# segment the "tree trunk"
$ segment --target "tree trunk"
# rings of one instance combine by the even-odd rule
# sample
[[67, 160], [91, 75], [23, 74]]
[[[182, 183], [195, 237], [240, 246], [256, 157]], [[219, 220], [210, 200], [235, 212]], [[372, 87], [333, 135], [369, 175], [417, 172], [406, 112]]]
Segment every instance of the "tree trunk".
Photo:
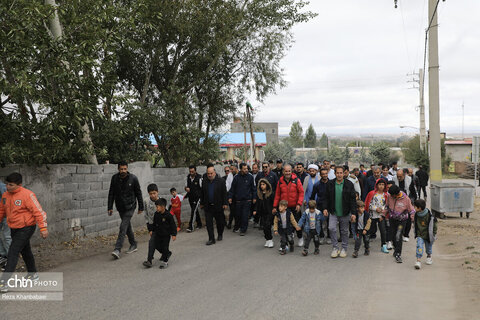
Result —
[[[63, 33], [62, 29], [58, 15], [57, 6], [55, 0], [45, 0], [45, 4], [52, 6], [55, 10], [54, 14], [50, 16], [50, 31], [52, 35], [54, 40], [58, 40], [62, 38], [62, 33]], [[82, 139], [88, 146], [93, 146], [90, 134], [90, 130], [87, 122], [86, 121], [82, 127], [83, 138]], [[88, 163], [93, 164], [98, 164], [98, 161], [94, 152], [87, 155]], [[66, 61], [66, 65], [68, 69], [68, 64]]]

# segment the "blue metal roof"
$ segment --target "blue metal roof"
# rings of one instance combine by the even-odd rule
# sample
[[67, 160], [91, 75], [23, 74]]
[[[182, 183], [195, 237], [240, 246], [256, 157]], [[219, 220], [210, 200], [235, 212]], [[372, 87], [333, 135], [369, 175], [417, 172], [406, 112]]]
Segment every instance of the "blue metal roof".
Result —
[[[245, 140], [244, 133], [227, 133], [221, 137], [220, 142], [219, 142], [221, 146], [233, 146], [244, 145]], [[267, 145], [266, 134], [265, 132], [254, 132], [255, 141], [255, 145]], [[251, 133], [247, 133], [246, 138], [246, 143], [249, 144], [251, 143], [250, 134]]]

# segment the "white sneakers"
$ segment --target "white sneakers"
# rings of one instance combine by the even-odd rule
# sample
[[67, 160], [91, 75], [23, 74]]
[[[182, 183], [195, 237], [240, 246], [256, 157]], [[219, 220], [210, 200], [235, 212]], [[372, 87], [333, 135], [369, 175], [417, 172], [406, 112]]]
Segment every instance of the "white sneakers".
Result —
[[268, 247], [270, 240], [266, 240], [264, 247]]
[[332, 251], [331, 256], [331, 258], [337, 258], [339, 254], [339, 253], [338, 249], [334, 248]]
[[273, 240], [266, 240], [266, 242], [264, 246], [265, 247], [272, 248], [274, 247], [274, 243]]
[[346, 258], [347, 256], [347, 255], [346, 251], [342, 248], [342, 249], [340, 253], [340, 257], [342, 258]]
[[403, 242], [408, 242], [409, 240], [409, 238], [407, 237], [403, 237]]
[[298, 245], [297, 246], [299, 247], [303, 247], [304, 245], [304, 241], [303, 237], [301, 238], [299, 238]]
[[421, 262], [420, 261], [416, 261], [415, 265], [414, 266], [416, 270], [421, 269]]
[[387, 248], [388, 250], [392, 250], [393, 248], [393, 246], [392, 241], [388, 241], [387, 244]]
[[428, 265], [432, 265], [433, 263], [433, 261], [431, 257], [427, 257], [426, 260], [426, 264]]

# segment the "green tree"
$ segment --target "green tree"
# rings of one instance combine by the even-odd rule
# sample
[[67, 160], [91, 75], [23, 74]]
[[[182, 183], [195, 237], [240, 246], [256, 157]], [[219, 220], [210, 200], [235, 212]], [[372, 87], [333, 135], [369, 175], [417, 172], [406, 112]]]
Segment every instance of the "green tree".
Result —
[[419, 135], [416, 135], [412, 138], [402, 143], [401, 146], [405, 159], [407, 163], [415, 165], [417, 167], [421, 164], [427, 171], [429, 167], [429, 157], [427, 152], [421, 150], [420, 145], [420, 139]]
[[328, 146], [328, 138], [326, 134], [324, 133], [323, 133], [319, 141], [319, 147], [322, 148], [327, 148]]
[[265, 154], [265, 159], [269, 160], [282, 159], [285, 163], [294, 159], [294, 152], [293, 148], [289, 143], [285, 143], [281, 142], [282, 143], [275, 143], [269, 144], [263, 149]]
[[349, 149], [348, 146], [346, 146], [343, 152], [343, 161], [346, 162], [350, 160], [351, 158], [351, 154]]
[[303, 145], [303, 129], [301, 126], [299, 121], [296, 121], [292, 123], [291, 128], [289, 134], [289, 143], [295, 148], [301, 148]]
[[384, 142], [377, 142], [370, 147], [370, 153], [372, 157], [374, 162], [381, 162], [385, 164], [388, 164], [390, 159], [390, 148], [388, 144]]
[[312, 125], [313, 124], [310, 124], [306, 132], [304, 142], [304, 146], [307, 148], [315, 148], [317, 143], [317, 140], [316, 133]]
[[334, 145], [330, 147], [328, 153], [328, 159], [332, 161], [337, 165], [340, 165], [344, 163], [345, 161], [345, 157], [344, 159], [345, 154], [338, 146]]
[[365, 165], [367, 167], [371, 164], [372, 160], [372, 156], [368, 153], [366, 148], [362, 147], [357, 158], [357, 159], [360, 163]]

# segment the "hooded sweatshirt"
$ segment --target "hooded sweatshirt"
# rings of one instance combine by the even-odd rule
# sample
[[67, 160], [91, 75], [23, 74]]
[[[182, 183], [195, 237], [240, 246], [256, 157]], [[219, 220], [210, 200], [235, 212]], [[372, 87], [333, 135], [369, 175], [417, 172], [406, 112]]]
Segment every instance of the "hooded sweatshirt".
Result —
[[[376, 182], [374, 190], [370, 191], [367, 196], [365, 202], [365, 209], [369, 212], [371, 219], [377, 219], [381, 217], [385, 218], [387, 211], [387, 202], [389, 195], [387, 191], [387, 183], [384, 178], [379, 178]], [[384, 182], [385, 186], [384, 192], [382, 194], [378, 194], [378, 186], [379, 182]], [[380, 208], [383, 212], [378, 213], [376, 208]]]
[[435, 241], [437, 232], [437, 219], [432, 214], [429, 209], [425, 208], [422, 212], [416, 212], [415, 217], [415, 238], [420, 237], [425, 240], [432, 244]]
[[405, 221], [410, 218], [408, 217], [415, 213], [415, 211], [412, 205], [410, 198], [402, 191], [400, 191], [400, 195], [398, 198], [393, 196], [389, 196], [387, 200], [387, 206], [390, 219], [401, 221]]
[[[257, 198], [254, 209], [257, 213], [257, 215], [263, 216], [267, 214], [272, 214], [274, 197], [272, 190], [272, 187], [269, 181], [265, 178], [261, 178], [257, 184]], [[260, 185], [262, 182], [266, 183], [266, 191], [265, 193], [261, 190]]]

